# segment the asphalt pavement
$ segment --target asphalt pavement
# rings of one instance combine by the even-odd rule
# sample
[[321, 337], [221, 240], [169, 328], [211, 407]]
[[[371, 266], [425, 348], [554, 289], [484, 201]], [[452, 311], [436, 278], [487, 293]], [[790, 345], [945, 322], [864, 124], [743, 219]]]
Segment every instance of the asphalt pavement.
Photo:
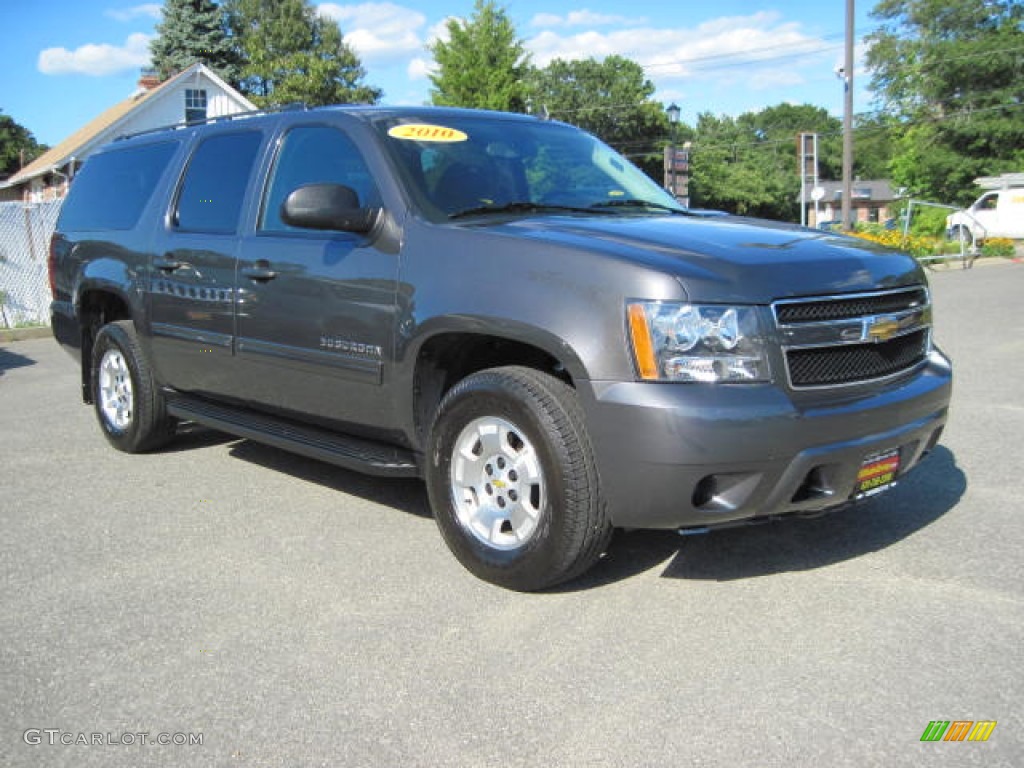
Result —
[[[583, 579], [548, 594], [516, 594], [477, 581], [458, 565], [438, 536], [421, 483], [369, 478], [198, 428], [161, 453], [131, 457], [108, 448], [89, 408], [79, 402], [77, 367], [49, 338], [0, 345], [0, 766], [496, 766], [1024, 766], [1024, 439], [1024, 265], [1007, 262], [932, 273], [938, 341], [957, 366], [950, 422], [938, 449], [898, 487], [856, 508], [825, 517], [683, 538], [665, 531], [618, 534], [607, 557]], [[922, 733], [934, 721], [996, 721], [987, 742], [921, 742]]]

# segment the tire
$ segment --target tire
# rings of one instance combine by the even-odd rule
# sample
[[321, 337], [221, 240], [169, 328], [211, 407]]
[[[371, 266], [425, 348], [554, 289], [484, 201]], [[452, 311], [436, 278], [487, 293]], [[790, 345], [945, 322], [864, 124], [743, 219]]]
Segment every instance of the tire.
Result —
[[969, 229], [961, 225], [956, 225], [950, 231], [950, 235], [949, 239], [952, 241], [958, 241], [962, 238], [968, 245], [973, 244], [974, 239], [973, 235]]
[[93, 342], [91, 380], [95, 410], [101, 427], [108, 441], [119, 450], [130, 453], [138, 453], [153, 450], [165, 444], [174, 436], [176, 421], [167, 414], [164, 399], [154, 380], [151, 369], [140, 346], [132, 321], [116, 321], [103, 326]]
[[429, 437], [426, 478], [431, 505], [443, 538], [457, 559], [472, 573], [484, 580], [514, 590], [534, 592], [579, 576], [599, 559], [613, 533], [601, 497], [593, 452], [575, 391], [561, 380], [529, 368], [503, 367], [472, 374], [454, 386], [444, 397], [438, 409]]

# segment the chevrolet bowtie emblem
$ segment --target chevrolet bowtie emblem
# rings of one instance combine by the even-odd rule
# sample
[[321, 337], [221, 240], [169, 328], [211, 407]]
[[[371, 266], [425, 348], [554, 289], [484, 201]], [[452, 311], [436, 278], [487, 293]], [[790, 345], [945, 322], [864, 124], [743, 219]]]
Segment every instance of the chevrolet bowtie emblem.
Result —
[[900, 322], [894, 318], [888, 317], [882, 318], [875, 318], [868, 323], [866, 330], [866, 336], [872, 341], [877, 343], [887, 341], [895, 336], [900, 329]]

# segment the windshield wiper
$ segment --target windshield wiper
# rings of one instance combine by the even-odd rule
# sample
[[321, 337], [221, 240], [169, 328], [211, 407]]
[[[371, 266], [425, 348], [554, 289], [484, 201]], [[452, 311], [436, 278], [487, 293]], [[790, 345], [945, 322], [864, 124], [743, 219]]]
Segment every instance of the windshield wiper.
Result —
[[669, 212], [675, 214], [687, 215], [687, 211], [657, 202], [639, 199], [619, 199], [598, 202], [591, 205], [591, 209], [619, 208], [629, 208], [636, 209], [643, 208]]
[[589, 214], [605, 214], [609, 211], [596, 210], [592, 207], [587, 208], [545, 203], [536, 203], [525, 201], [518, 201], [505, 204], [490, 206], [484, 205], [466, 209], [449, 214], [449, 219], [456, 219], [469, 216], [482, 215], [498, 213], [524, 213], [547, 212], [565, 212]]

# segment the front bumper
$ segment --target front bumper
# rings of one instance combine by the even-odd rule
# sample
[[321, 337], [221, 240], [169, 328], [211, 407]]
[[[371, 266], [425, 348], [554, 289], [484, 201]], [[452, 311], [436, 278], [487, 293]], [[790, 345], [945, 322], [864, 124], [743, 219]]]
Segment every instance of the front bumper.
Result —
[[617, 527], [670, 529], [712, 527], [793, 512], [815, 513], [853, 501], [858, 472], [867, 457], [898, 449], [901, 476], [913, 468], [937, 442], [946, 420], [952, 385], [951, 363], [936, 349], [918, 371], [893, 382], [837, 389], [805, 398], [773, 385], [706, 385], [592, 381], [579, 388], [593, 442], [602, 485], [612, 522]]

